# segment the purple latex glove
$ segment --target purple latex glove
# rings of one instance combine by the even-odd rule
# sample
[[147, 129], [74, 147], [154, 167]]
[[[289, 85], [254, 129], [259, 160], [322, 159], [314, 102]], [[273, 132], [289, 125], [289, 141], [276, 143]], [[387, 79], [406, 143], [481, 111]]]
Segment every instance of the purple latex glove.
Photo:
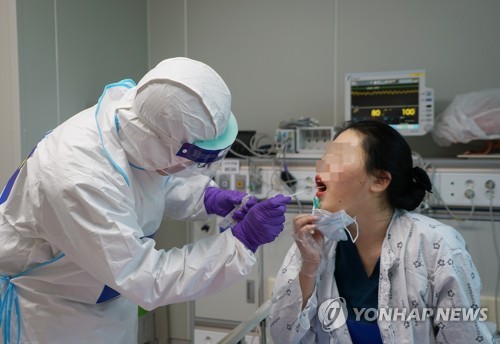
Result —
[[234, 212], [232, 218], [238, 222], [243, 220], [243, 219], [248, 212], [251, 207], [258, 203], [258, 199], [256, 197], [252, 196], [241, 208]]
[[254, 253], [260, 245], [271, 242], [280, 234], [284, 227], [285, 218], [284, 214], [286, 210], [286, 204], [291, 201], [291, 197], [286, 197], [281, 194], [260, 202], [250, 208], [242, 221], [238, 223], [231, 229], [234, 236], [238, 239], [248, 248]]
[[205, 190], [204, 199], [204, 203], [207, 214], [215, 214], [223, 217], [230, 213], [234, 209], [236, 205], [240, 204], [243, 198], [247, 195], [246, 193], [234, 190], [228, 190], [222, 189], [215, 187], [209, 187]]

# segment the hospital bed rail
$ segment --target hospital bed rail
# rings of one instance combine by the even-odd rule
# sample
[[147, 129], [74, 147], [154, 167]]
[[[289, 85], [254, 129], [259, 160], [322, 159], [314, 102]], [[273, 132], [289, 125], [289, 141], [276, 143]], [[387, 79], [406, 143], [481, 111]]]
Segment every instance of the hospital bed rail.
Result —
[[220, 344], [230, 344], [245, 343], [245, 336], [257, 327], [260, 327], [260, 344], [266, 344], [266, 318], [269, 313], [271, 305], [271, 301], [267, 300], [246, 320], [242, 322], [217, 343]]

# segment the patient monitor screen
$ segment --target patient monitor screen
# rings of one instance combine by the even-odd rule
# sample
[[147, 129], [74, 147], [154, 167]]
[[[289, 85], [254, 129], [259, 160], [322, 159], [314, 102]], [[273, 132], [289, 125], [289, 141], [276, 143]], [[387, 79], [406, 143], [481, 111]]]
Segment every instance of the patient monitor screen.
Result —
[[379, 120], [389, 124], [405, 135], [419, 135], [424, 130], [422, 124], [425, 119], [425, 104], [422, 100], [424, 91], [424, 73], [417, 71], [402, 72], [368, 73], [346, 74], [346, 120], [357, 121], [369, 119]]

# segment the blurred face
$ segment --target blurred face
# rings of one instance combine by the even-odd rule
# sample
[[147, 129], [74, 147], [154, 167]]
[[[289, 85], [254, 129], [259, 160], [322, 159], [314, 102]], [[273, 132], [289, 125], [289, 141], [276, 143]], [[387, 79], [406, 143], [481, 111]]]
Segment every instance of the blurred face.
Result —
[[163, 176], [165, 176], [172, 175], [181, 171], [185, 169], [186, 168], [184, 165], [180, 164], [177, 164], [173, 166], [162, 170], [157, 170], [157, 173]]
[[173, 165], [169, 167], [162, 170], [157, 170], [157, 173], [163, 176], [173, 175], [180, 172], [193, 165], [197, 163], [194, 162], [180, 157], [176, 157], [175, 156]]
[[324, 156], [317, 162], [316, 171], [316, 182], [318, 190], [316, 195], [320, 200], [321, 208], [331, 212], [335, 212], [343, 209], [352, 216], [356, 216], [356, 212], [364, 208], [360, 207], [367, 198], [369, 187], [369, 177], [365, 170], [365, 155], [362, 146], [362, 135], [353, 130], [346, 130], [337, 137], [333, 142], [329, 142], [326, 146]]

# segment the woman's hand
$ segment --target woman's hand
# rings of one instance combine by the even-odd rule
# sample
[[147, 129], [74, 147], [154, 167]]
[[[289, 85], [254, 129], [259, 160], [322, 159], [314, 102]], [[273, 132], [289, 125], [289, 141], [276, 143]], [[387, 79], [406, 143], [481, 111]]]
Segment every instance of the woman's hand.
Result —
[[302, 294], [302, 308], [303, 310], [315, 289], [316, 278], [321, 262], [323, 254], [324, 238], [322, 233], [316, 229], [316, 217], [308, 214], [302, 214], [295, 217], [293, 221], [294, 227], [293, 237], [300, 252], [302, 257], [302, 262], [301, 269], [298, 276]]
[[324, 243], [324, 237], [322, 233], [316, 229], [316, 217], [308, 214], [300, 214], [293, 219], [294, 229], [293, 237], [300, 252], [302, 257], [302, 261], [301, 274], [310, 277], [315, 277], [322, 259]]

